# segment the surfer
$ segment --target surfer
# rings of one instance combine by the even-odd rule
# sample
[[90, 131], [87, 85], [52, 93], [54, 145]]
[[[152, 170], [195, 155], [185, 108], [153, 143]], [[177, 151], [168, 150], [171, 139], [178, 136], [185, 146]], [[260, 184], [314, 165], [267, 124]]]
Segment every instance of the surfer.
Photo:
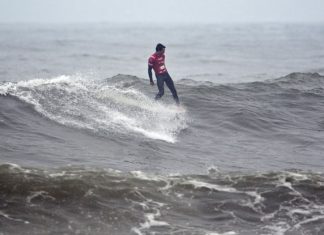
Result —
[[165, 66], [165, 46], [159, 43], [156, 47], [156, 52], [150, 56], [149, 60], [148, 61], [148, 73], [150, 80], [150, 85], [154, 86], [154, 82], [152, 76], [152, 69], [154, 70], [157, 81], [157, 85], [159, 91], [155, 98], [157, 100], [161, 98], [164, 94], [164, 81], [171, 92], [176, 103], [179, 104], [179, 99], [173, 81], [168, 72]]

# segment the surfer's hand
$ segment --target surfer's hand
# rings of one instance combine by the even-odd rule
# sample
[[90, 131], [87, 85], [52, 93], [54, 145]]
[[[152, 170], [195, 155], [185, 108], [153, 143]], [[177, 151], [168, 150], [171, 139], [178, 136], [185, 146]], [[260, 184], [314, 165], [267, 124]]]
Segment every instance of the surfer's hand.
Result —
[[150, 81], [150, 85], [153, 86], [154, 84], [154, 82], [152, 81]]

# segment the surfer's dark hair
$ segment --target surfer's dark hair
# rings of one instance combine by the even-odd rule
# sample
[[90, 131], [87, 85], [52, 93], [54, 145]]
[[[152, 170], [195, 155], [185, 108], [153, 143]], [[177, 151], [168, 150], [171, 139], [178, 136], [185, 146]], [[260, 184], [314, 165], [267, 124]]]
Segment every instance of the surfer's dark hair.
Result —
[[160, 43], [158, 43], [156, 47], [156, 51], [160, 51], [164, 49], [165, 48], [167, 48], [165, 46]]

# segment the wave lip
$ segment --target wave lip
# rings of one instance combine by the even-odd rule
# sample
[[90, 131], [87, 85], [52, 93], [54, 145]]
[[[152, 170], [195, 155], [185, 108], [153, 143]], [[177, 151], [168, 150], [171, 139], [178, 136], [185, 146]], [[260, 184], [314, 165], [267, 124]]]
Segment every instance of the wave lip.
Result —
[[[179, 109], [174, 105], [169, 105], [154, 101], [142, 92], [129, 85], [121, 86], [120, 82], [110, 84], [106, 81], [88, 80], [75, 76], [61, 76], [53, 79], [37, 79], [26, 81], [22, 81], [15, 83], [8, 82], [0, 85], [0, 93], [3, 95], [9, 95], [14, 96], [25, 102], [34, 106], [37, 111], [46, 117], [61, 124], [73, 127], [90, 130], [101, 135], [109, 135], [114, 133], [118, 133], [128, 135], [140, 134], [148, 138], [162, 140], [172, 143], [176, 141], [177, 136], [182, 129], [186, 128], [186, 115], [184, 109]], [[123, 76], [120, 74], [120, 81], [123, 81]], [[126, 84], [128, 79], [125, 79]]]

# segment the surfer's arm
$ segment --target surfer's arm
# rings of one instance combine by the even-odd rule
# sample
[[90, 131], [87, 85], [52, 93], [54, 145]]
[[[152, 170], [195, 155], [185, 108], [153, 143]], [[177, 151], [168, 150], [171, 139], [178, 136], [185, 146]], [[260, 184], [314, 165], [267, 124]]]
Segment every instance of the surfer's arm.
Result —
[[152, 75], [152, 66], [149, 65], [148, 68], [148, 73], [150, 81], [150, 84], [153, 85], [154, 85], [154, 83]]

